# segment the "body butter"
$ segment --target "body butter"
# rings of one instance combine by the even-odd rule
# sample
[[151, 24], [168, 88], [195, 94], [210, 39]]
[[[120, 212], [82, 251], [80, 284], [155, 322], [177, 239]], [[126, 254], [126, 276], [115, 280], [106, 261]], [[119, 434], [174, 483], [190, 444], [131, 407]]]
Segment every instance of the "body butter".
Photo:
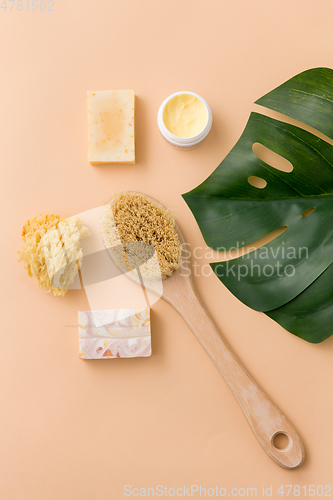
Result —
[[192, 92], [184, 92], [186, 91], [173, 94], [166, 99], [160, 107], [158, 114], [158, 126], [164, 138], [173, 146], [179, 149], [191, 149], [201, 144], [208, 134], [212, 125], [212, 114], [208, 103], [200, 96]]
[[200, 133], [206, 125], [208, 117], [207, 111], [202, 101], [193, 95], [187, 94], [178, 94], [167, 102], [164, 108], [163, 115], [163, 121], [166, 127], [170, 132], [178, 137], [187, 138], [192, 137]]

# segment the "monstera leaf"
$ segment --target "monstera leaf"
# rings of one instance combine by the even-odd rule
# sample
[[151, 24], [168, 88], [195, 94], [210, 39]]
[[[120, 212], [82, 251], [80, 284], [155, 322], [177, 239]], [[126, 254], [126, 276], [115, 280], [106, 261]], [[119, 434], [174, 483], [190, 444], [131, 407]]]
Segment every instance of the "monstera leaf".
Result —
[[[284, 233], [264, 247], [231, 261], [211, 264], [214, 272], [233, 294], [250, 307], [266, 313], [291, 332], [311, 342], [318, 342], [333, 334], [333, 308], [332, 304], [333, 294], [330, 277], [333, 271], [330, 266], [333, 260], [333, 147], [327, 142], [301, 128], [253, 112], [241, 137], [232, 150], [207, 180], [193, 190], [183, 196], [195, 216], [207, 245], [218, 250], [244, 246], [281, 227], [287, 227]], [[273, 109], [311, 126], [333, 138], [333, 69], [319, 68], [301, 73], [257, 101], [260, 105]], [[294, 169], [290, 172], [281, 171], [261, 160], [253, 151], [253, 146], [257, 142], [290, 162]], [[250, 183], [252, 177], [263, 179], [267, 184], [262, 190]], [[311, 208], [315, 210], [305, 218]]]
[[330, 265], [318, 279], [313, 282], [311, 286], [306, 289], [292, 300], [283, 306], [272, 311], [265, 313], [270, 317], [277, 322], [287, 330], [309, 342], [316, 343], [321, 342], [333, 334], [333, 329], [332, 323], [333, 319], [333, 265]]

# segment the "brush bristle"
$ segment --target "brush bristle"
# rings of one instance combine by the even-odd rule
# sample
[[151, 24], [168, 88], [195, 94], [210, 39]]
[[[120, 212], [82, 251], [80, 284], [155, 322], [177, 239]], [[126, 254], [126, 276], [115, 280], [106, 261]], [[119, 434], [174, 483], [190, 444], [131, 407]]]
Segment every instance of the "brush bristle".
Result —
[[[141, 194], [130, 192], [125, 192], [114, 195], [110, 203], [106, 206], [101, 223], [101, 232], [104, 243], [108, 248], [112, 247], [116, 250], [115, 260], [124, 269], [124, 255], [119, 246], [121, 242], [125, 252], [125, 257], [127, 261], [127, 268], [129, 258], [134, 259], [130, 266], [133, 270], [135, 266], [135, 259], [140, 265], [140, 271], [144, 277], [150, 279], [167, 278], [179, 267], [180, 263], [181, 246], [175, 228], [175, 220], [171, 212], [160, 205], [151, 201]], [[156, 252], [152, 258], [147, 251], [147, 245], [133, 245], [138, 242], [142, 242], [153, 246]]]

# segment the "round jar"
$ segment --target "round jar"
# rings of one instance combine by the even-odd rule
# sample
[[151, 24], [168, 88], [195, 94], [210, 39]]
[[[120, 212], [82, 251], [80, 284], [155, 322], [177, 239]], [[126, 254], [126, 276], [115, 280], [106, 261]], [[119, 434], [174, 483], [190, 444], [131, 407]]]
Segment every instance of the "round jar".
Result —
[[[202, 97], [195, 93], [187, 91], [183, 91], [181, 92], [176, 92], [165, 99], [161, 105], [158, 112], [157, 118], [159, 130], [164, 138], [169, 144], [178, 149], [187, 150], [192, 149], [200, 145], [206, 138], [211, 128], [213, 119], [211, 110], [207, 102]], [[188, 137], [181, 137], [172, 133], [165, 124], [164, 118], [164, 114], [167, 104], [173, 99], [178, 96], [193, 96], [201, 102], [206, 110], [207, 116], [206, 121], [202, 129], [195, 135]]]

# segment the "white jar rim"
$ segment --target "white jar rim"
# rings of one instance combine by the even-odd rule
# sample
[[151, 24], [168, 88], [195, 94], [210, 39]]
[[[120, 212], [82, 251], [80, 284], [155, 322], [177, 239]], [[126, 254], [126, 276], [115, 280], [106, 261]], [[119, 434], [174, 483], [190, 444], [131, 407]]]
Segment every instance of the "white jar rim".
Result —
[[[161, 133], [165, 140], [170, 144], [175, 147], [179, 149], [191, 149], [196, 147], [204, 141], [208, 134], [211, 128], [213, 119], [211, 110], [207, 102], [199, 95], [193, 92], [189, 91], [180, 91], [172, 94], [165, 99], [162, 103], [158, 111], [157, 118], [158, 126]], [[170, 132], [165, 125], [163, 118], [164, 109], [166, 105], [170, 100], [179, 95], [191, 95], [195, 97], [202, 102], [205, 107], [207, 114], [207, 120], [205, 125], [201, 131], [197, 134], [193, 136], [184, 138], [175, 135]]]

